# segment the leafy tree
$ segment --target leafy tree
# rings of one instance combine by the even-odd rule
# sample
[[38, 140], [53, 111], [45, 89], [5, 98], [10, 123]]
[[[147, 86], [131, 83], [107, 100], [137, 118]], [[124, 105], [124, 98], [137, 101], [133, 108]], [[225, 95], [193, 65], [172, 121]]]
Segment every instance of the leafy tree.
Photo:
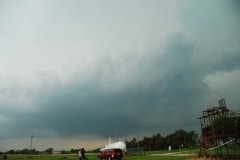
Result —
[[151, 150], [152, 146], [152, 139], [149, 137], [144, 137], [142, 141], [139, 142], [140, 146], [141, 146], [145, 149], [143, 150]]
[[138, 143], [136, 138], [133, 138], [131, 141], [127, 142], [127, 147], [130, 148], [135, 148], [139, 146], [144, 148], [144, 150], [154, 150], [167, 149], [168, 146], [170, 146], [173, 148], [177, 148], [181, 147], [188, 148], [196, 146], [198, 138], [198, 134], [194, 131], [187, 132], [181, 129], [177, 131], [176, 131], [173, 133], [164, 137], [159, 133], [152, 135], [152, 137], [144, 137], [141, 141], [140, 139]]
[[51, 154], [53, 153], [54, 149], [53, 148], [49, 148], [45, 150], [46, 153]]
[[16, 151], [12, 149], [8, 151], [7, 150], [7, 154], [15, 154], [16, 152]]
[[138, 146], [138, 142], [136, 138], [135, 137], [129, 142], [127, 142], [128, 149], [129, 148], [136, 148]]
[[61, 149], [60, 154], [69, 154], [69, 151], [63, 150], [62, 151]]
[[222, 131], [226, 134], [231, 134], [233, 133], [235, 129], [239, 129], [239, 126], [236, 125], [240, 122], [240, 117], [231, 117], [219, 116], [215, 118], [213, 122], [213, 125], [215, 132], [219, 132], [221, 135]]
[[152, 136], [152, 141], [151, 145], [153, 150], [155, 150], [165, 147], [163, 146], [165, 145], [160, 142], [164, 142], [164, 137], [162, 137], [160, 133], [157, 134]]

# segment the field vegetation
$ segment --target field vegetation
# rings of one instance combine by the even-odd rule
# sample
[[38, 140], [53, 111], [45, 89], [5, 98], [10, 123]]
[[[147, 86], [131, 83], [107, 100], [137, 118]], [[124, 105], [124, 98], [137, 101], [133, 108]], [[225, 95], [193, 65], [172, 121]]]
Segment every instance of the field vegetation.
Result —
[[[196, 148], [198, 141], [198, 134], [193, 131], [188, 132], [181, 129], [176, 131], [175, 132], [164, 137], [160, 133], [153, 135], [150, 137], [144, 137], [141, 141], [134, 138], [126, 143], [128, 148], [139, 148], [139, 145], [143, 149], [144, 153], [143, 151], [141, 155], [128, 155], [123, 158], [123, 160], [160, 160], [158, 159], [165, 160], [180, 160], [187, 159], [191, 157], [194, 157], [197, 153], [196, 149], [191, 148]], [[79, 149], [74, 149], [58, 151], [56, 155], [53, 148], [49, 148], [44, 151], [37, 151], [36, 149], [28, 150], [30, 149], [16, 150], [13, 149], [6, 152], [8, 156], [8, 160], [28, 160], [26, 159], [35, 160], [64, 160], [62, 159], [71, 160], [78, 160], [78, 153]], [[96, 160], [100, 148], [93, 150], [87, 152], [87, 160]], [[171, 151], [167, 151], [169, 146], [171, 146]], [[3, 152], [2, 155], [3, 158]]]
[[[124, 156], [123, 160], [185, 160], [194, 157], [196, 157], [197, 150], [191, 149], [190, 150], [186, 150], [178, 151], [180, 150], [164, 151], [156, 151], [152, 152], [148, 151], [143, 155], [128, 155]], [[78, 154], [53, 154], [33, 155], [26, 155], [18, 154], [20, 155], [13, 154], [15, 155], [8, 155], [8, 160], [78, 160]], [[97, 153], [89, 153], [85, 156], [87, 156], [87, 160], [97, 160]]]

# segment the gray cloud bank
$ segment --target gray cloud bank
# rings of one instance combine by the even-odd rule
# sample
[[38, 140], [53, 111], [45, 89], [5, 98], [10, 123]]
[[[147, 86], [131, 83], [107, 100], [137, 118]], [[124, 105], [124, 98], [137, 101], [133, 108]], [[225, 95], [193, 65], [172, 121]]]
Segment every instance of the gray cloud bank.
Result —
[[1, 133], [0, 140], [19, 138], [29, 136], [33, 132], [40, 137], [76, 137], [80, 135], [92, 135], [98, 137], [104, 137], [115, 136], [117, 131], [120, 136], [124, 136], [124, 125], [140, 126], [144, 128], [129, 129], [130, 135], [140, 131], [144, 133], [162, 132], [167, 133], [181, 128], [195, 130], [200, 128], [196, 119], [208, 106], [208, 102], [215, 107], [218, 99], [224, 97], [231, 110], [237, 110], [240, 104], [239, 97], [240, 60], [239, 3], [235, 1], [181, 1], [181, 3], [177, 1], [135, 1], [113, 2], [106, 1], [99, 3], [76, 1], [72, 3], [59, 1], [28, 3], [23, 2], [20, 6], [7, 2], [2, 2], [0, 20], [3, 25], [0, 26], [1, 41], [0, 54], [0, 115]]

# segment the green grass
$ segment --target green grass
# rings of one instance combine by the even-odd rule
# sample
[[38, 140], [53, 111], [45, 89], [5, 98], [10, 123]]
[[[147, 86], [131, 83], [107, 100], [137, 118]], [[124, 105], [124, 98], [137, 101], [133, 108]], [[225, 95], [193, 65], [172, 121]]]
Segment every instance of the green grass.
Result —
[[[177, 150], [173, 151], [162, 151], [146, 152], [146, 154], [145, 155], [135, 156], [126, 156], [122, 159], [125, 160], [185, 160], [192, 157], [195, 157], [195, 155], [186, 155], [189, 154], [196, 154], [196, 150], [184, 150], [180, 152]], [[78, 155], [76, 154], [67, 154], [65, 155], [59, 154], [57, 155], [31, 155], [33, 156], [27, 155], [8, 155], [8, 160], [78, 160]], [[87, 154], [87, 160], [97, 160], [97, 154]], [[167, 154], [171, 153], [170, 154], [172, 155], [165, 155]]]

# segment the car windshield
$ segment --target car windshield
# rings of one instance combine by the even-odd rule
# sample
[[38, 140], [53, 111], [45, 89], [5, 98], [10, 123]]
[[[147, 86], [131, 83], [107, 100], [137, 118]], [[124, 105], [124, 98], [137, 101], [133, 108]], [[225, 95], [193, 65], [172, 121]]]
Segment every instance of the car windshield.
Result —
[[115, 152], [121, 152], [121, 149], [114, 149]]

